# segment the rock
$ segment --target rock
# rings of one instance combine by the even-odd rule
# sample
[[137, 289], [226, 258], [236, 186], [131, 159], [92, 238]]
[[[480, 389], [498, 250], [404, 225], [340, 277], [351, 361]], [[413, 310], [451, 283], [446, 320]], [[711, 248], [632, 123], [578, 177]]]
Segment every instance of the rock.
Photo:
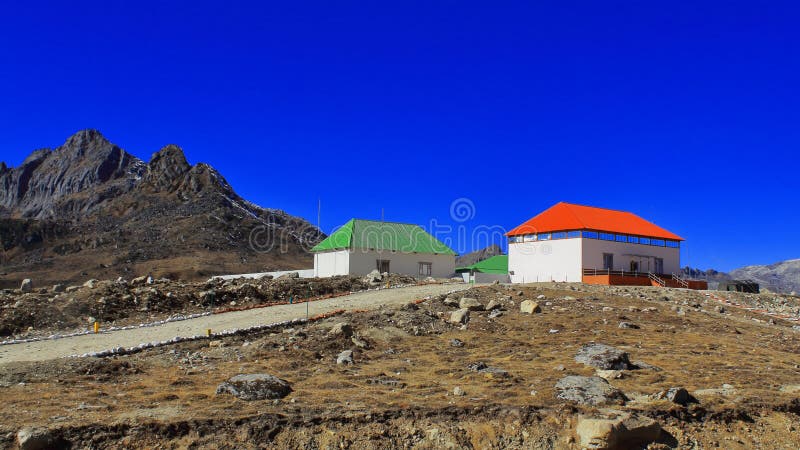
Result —
[[491, 311], [497, 309], [501, 307], [501, 304], [495, 300], [490, 300], [489, 303], [483, 308], [487, 311]]
[[469, 309], [460, 309], [452, 312], [451, 314], [449, 322], [457, 324], [465, 324], [469, 322]]
[[145, 281], [145, 283], [149, 285], [154, 283], [154, 278], [153, 280], [152, 276], [148, 276]]
[[538, 303], [531, 300], [526, 300], [520, 303], [520, 312], [525, 313], [532, 314], [541, 312], [541, 308]]
[[459, 305], [459, 301], [454, 298], [448, 297], [443, 302], [444, 305], [454, 307], [458, 307]]
[[365, 281], [372, 284], [376, 284], [381, 282], [382, 280], [382, 276], [380, 272], [376, 269], [372, 270], [369, 274], [365, 276]]
[[689, 403], [697, 402], [688, 392], [685, 388], [679, 387], [673, 387], [666, 391], [665, 396], [666, 399], [674, 403], [685, 406]]
[[613, 379], [620, 379], [624, 377], [624, 373], [619, 370], [597, 370], [595, 374], [600, 377], [605, 379], [609, 381]]
[[459, 303], [459, 307], [462, 309], [467, 309], [473, 311], [479, 311], [484, 310], [484, 306], [476, 299], [467, 297], [462, 297]]
[[510, 376], [507, 371], [503, 369], [495, 367], [491, 367], [482, 362], [476, 362], [468, 365], [467, 367], [468, 369], [482, 374], [488, 378], [506, 378]]
[[365, 340], [355, 335], [354, 334], [351, 338], [351, 342], [357, 347], [359, 348], [366, 349], [370, 348], [370, 344]]
[[500, 317], [503, 315], [503, 312], [499, 310], [495, 309], [490, 312], [488, 316], [489, 319], [492, 319]]
[[574, 358], [577, 362], [603, 370], [629, 370], [635, 368], [630, 361], [627, 353], [614, 347], [603, 344], [593, 343], [582, 346]]
[[288, 272], [290, 273], [286, 273], [279, 276], [278, 279], [295, 279], [299, 278], [299, 273], [297, 272]]
[[546, 299], [546, 296], [543, 294], [541, 294], [536, 297], [539, 301], [540, 300]]
[[145, 284], [146, 280], [150, 277], [147, 275], [143, 276], [142, 276], [134, 278], [131, 280], [131, 284], [136, 285]]
[[243, 374], [235, 376], [220, 384], [216, 390], [216, 394], [229, 393], [240, 399], [248, 401], [270, 399], [280, 399], [292, 392], [290, 384], [286, 381], [271, 375], [265, 374]]
[[717, 305], [715, 308], [715, 310], [717, 313], [724, 314], [726, 311], [724, 307], [720, 305]]
[[642, 448], [659, 439], [661, 432], [661, 426], [651, 418], [644, 417], [634, 413], [620, 411], [604, 410], [605, 417], [595, 418], [581, 418], [576, 428], [576, 434], [581, 447], [591, 449], [607, 449], [605, 450], [636, 448]]
[[618, 328], [623, 329], [640, 329], [640, 326], [637, 325], [630, 322], [626, 322], [624, 321], [619, 323]]
[[462, 388], [457, 386], [453, 390], [453, 395], [456, 396], [464, 396], [465, 394], [464, 390]]
[[20, 287], [20, 291], [25, 293], [30, 292], [31, 292], [33, 288], [33, 284], [31, 279], [24, 279], [21, 283]]
[[349, 323], [345, 322], [341, 322], [335, 324], [330, 330], [328, 334], [331, 337], [337, 337], [342, 336], [349, 337], [353, 336], [353, 328]]
[[26, 427], [19, 430], [16, 435], [16, 439], [19, 446], [20, 450], [47, 450], [62, 447], [56, 438], [52, 435], [51, 431], [45, 428], [40, 428]]
[[96, 284], [98, 280], [94, 279], [90, 279], [83, 284], [83, 287], [90, 288], [90, 289], [95, 287], [95, 283]]
[[599, 405], [612, 402], [622, 404], [627, 400], [623, 393], [610, 385], [605, 379], [596, 376], [592, 377], [578, 376], [571, 375], [563, 378], [558, 381], [555, 386], [557, 393], [556, 398], [581, 404], [592, 405]]
[[337, 357], [336, 361], [337, 365], [348, 364], [354, 364], [353, 354], [353, 350], [345, 350], [340, 353]]
[[453, 347], [457, 347], [459, 348], [464, 346], [464, 342], [459, 339], [451, 339], [450, 341], [450, 345]]
[[51, 290], [54, 293], [60, 293], [65, 292], [66, 288], [63, 284], [54, 284]]

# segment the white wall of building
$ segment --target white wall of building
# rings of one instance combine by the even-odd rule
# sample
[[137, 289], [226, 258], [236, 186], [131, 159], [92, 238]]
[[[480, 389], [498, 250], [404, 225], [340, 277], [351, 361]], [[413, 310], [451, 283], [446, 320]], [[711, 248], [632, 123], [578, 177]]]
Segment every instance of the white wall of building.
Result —
[[518, 243], [509, 243], [508, 248], [509, 263], [508, 267], [511, 283], [523, 283], [553, 281], [563, 281], [578, 282], [582, 281], [581, 238], [555, 240]]
[[346, 275], [350, 273], [349, 264], [350, 258], [348, 250], [340, 250], [338, 251], [334, 251], [315, 253], [314, 256], [314, 273], [315, 277], [328, 277], [338, 275]]
[[654, 258], [662, 258], [664, 267], [662, 273], [680, 273], [680, 253], [679, 248], [673, 248], [591, 239], [581, 239], [583, 243], [583, 251], [582, 264], [584, 268], [590, 268], [603, 269], [603, 253], [609, 253], [613, 255], [613, 270], [631, 271], [631, 261], [636, 261], [639, 267], [637, 271], [645, 273], [656, 271]]
[[419, 277], [419, 262], [431, 263], [432, 276], [438, 278], [449, 278], [455, 273], [455, 255], [407, 253], [356, 249], [314, 253], [314, 263], [315, 275], [319, 277], [325, 277], [350, 274], [365, 275], [376, 269], [378, 259], [390, 261], [390, 272], [409, 275]]
[[390, 272], [415, 276], [419, 276], [419, 262], [428, 262], [432, 264], [432, 276], [436, 278], [449, 278], [455, 273], [455, 255], [386, 252], [382, 252], [374, 250], [366, 250], [354, 249], [350, 254], [350, 274], [367, 274], [376, 269], [376, 260], [381, 259], [390, 261]]

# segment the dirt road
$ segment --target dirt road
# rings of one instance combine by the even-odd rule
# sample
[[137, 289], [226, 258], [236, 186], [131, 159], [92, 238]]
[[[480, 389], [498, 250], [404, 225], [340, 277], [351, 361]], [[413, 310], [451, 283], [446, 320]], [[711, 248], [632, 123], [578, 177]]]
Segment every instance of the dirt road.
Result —
[[[307, 303], [292, 304], [218, 314], [177, 322], [173, 322], [154, 327], [125, 330], [51, 340], [0, 346], [0, 365], [17, 361], [40, 361], [93, 352], [119, 347], [129, 347], [148, 342], [161, 341], [177, 337], [186, 337], [204, 334], [208, 328], [214, 331], [228, 330], [270, 324], [298, 318], [306, 317]], [[341, 297], [308, 303], [308, 313], [312, 316], [340, 309], [375, 309], [385, 305], [398, 305], [429, 296], [437, 295], [455, 290], [464, 290], [471, 286], [463, 284], [451, 284], [447, 285], [427, 285], [385, 290], [363, 292]]]

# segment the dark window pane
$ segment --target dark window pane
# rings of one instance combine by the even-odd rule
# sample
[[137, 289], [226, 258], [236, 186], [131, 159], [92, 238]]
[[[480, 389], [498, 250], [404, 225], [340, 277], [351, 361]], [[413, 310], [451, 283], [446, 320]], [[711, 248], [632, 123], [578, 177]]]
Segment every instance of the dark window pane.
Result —
[[664, 240], [656, 239], [652, 239], [651, 241], [651, 245], [656, 246], [664, 246], [665, 242]]
[[598, 239], [598, 233], [596, 232], [588, 231], [584, 231], [582, 235], [583, 235], [584, 238]]
[[616, 235], [616, 241], [619, 242], [625, 242], [627, 241], [627, 237], [624, 235]]
[[615, 239], [615, 235], [610, 233], [600, 233], [600, 239], [605, 240], [614, 241]]
[[679, 242], [677, 241], [666, 241], [666, 246], [670, 248], [679, 248]]
[[567, 237], [567, 233], [565, 232], [559, 232], [557, 233], [553, 233], [552, 235], [552, 239], [564, 239]]
[[629, 236], [628, 238], [628, 242], [631, 243], [639, 243], [639, 238], [635, 236]]
[[650, 239], [648, 238], [640, 237], [639, 239], [639, 243], [642, 244], [646, 245], [650, 245]]
[[539, 241], [548, 240], [550, 239], [550, 234], [548, 233], [544, 233], [542, 234], [538, 234], [538, 239]]
[[571, 231], [567, 233], [567, 237], [570, 238], [576, 238], [581, 236], [581, 232], [579, 231]]

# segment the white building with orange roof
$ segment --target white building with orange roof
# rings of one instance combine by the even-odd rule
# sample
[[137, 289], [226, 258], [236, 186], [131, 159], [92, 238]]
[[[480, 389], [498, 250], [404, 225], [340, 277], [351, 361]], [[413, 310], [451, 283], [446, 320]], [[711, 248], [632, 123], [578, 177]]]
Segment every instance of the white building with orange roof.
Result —
[[582, 282], [597, 284], [654, 285], [705, 289], [705, 283], [680, 278], [680, 248], [683, 238], [632, 213], [628, 212], [561, 202], [555, 205], [508, 232], [508, 270], [512, 283], [521, 283], [553, 281]]

